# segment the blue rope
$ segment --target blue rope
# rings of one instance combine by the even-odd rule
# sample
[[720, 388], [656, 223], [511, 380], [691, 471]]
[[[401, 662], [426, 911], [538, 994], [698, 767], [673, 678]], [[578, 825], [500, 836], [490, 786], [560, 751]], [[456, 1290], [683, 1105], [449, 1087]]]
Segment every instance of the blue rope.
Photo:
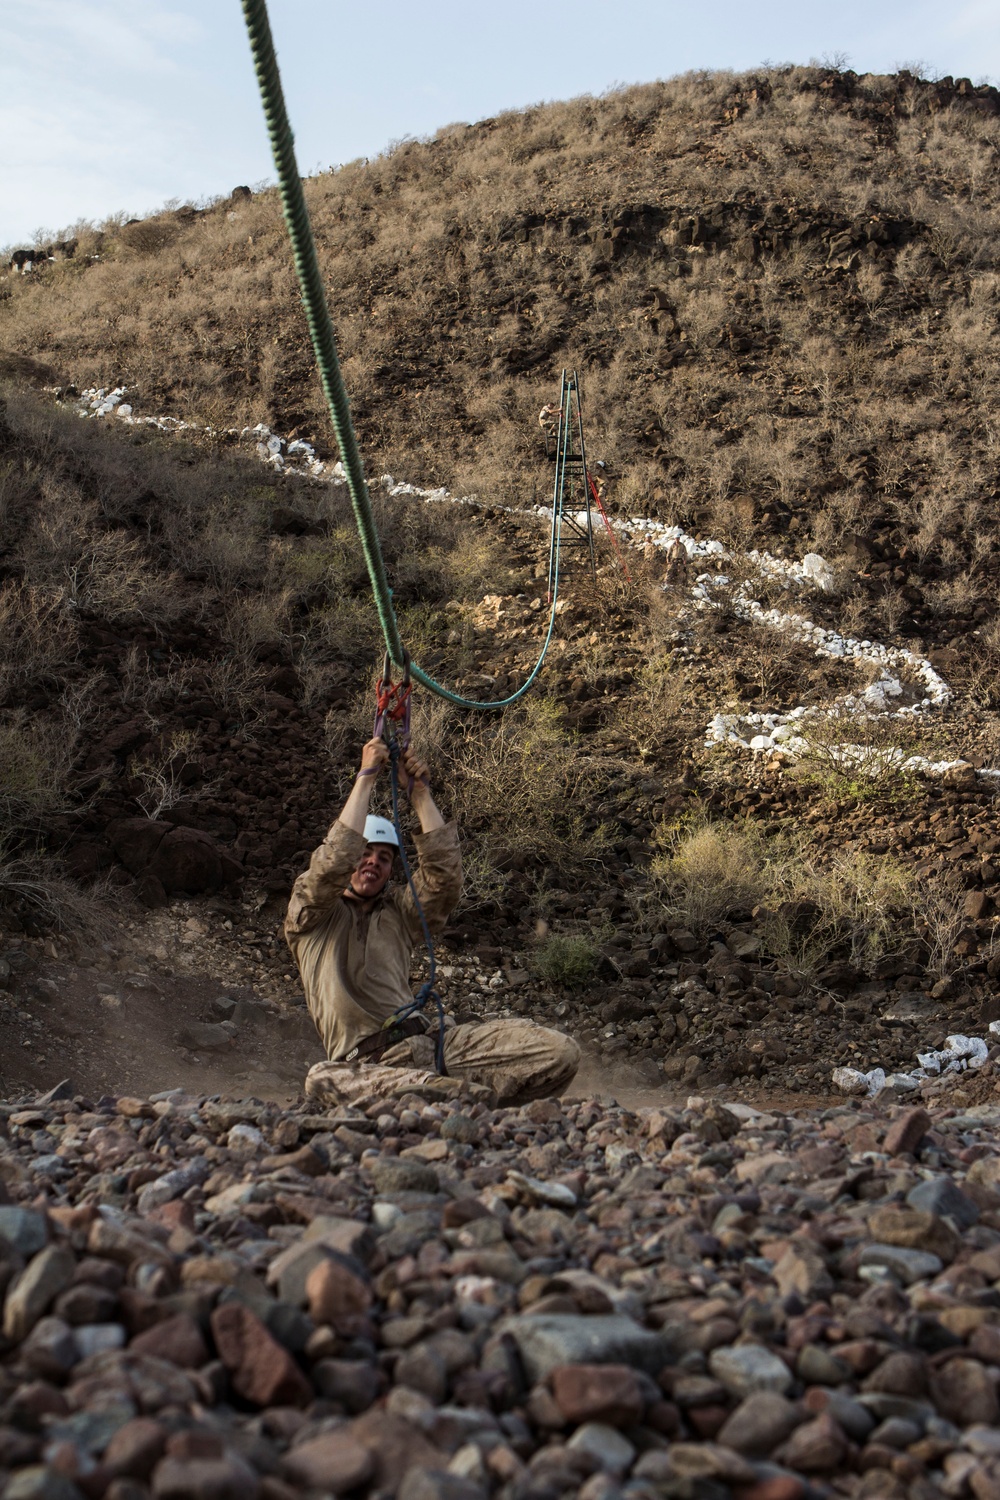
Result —
[[416, 1013], [425, 1010], [429, 1000], [434, 1000], [438, 1019], [435, 1060], [438, 1073], [446, 1077], [444, 1053], [445, 1025], [443, 1004], [434, 987], [436, 975], [436, 959], [432, 937], [423, 907], [418, 896], [405, 849], [399, 811], [399, 786], [398, 765], [400, 754], [399, 740], [392, 736], [389, 742], [392, 820], [397, 836], [400, 859], [413, 903], [419, 918], [429, 961], [429, 976], [411, 1002], [396, 1012], [389, 1023], [403, 1020]]

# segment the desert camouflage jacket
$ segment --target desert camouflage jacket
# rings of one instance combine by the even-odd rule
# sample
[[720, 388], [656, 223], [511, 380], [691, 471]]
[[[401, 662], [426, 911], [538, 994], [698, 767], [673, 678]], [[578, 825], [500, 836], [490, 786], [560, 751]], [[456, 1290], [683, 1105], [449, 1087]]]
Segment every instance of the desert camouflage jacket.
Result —
[[[312, 856], [308, 870], [295, 881], [285, 922], [285, 936], [299, 969], [308, 1006], [330, 1060], [342, 1057], [412, 998], [409, 977], [412, 949], [421, 937], [420, 921], [407, 885], [389, 887], [372, 903], [361, 903], [343, 894], [365, 846], [364, 837], [337, 820]], [[416, 835], [417, 868], [414, 874], [415, 886], [432, 934], [440, 932], [458, 901], [462, 883], [462, 865], [456, 824]]]

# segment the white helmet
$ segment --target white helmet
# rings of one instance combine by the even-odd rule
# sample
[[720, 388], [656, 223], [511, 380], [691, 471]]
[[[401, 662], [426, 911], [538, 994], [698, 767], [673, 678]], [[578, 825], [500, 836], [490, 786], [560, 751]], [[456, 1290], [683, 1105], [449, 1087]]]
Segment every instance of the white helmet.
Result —
[[364, 837], [367, 844], [387, 844], [399, 848], [399, 842], [393, 823], [386, 819], [370, 815], [366, 819], [364, 827]]

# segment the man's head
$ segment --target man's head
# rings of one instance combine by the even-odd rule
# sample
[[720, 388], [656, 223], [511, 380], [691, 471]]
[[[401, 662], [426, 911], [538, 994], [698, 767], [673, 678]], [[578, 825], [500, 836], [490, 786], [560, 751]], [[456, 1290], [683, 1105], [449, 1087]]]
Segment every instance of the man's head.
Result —
[[351, 876], [350, 885], [355, 894], [364, 899], [372, 899], [380, 894], [391, 877], [398, 840], [393, 824], [386, 819], [370, 816], [366, 819], [364, 833], [366, 841], [365, 848]]

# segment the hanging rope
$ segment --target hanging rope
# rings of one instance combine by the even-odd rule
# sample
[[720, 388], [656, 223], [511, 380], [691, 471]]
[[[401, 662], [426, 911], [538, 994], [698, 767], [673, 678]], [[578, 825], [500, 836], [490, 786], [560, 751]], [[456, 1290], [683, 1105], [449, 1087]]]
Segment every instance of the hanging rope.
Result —
[[[402, 667], [405, 656], [361, 458], [339, 362], [333, 328], [317, 258], [316, 249], [294, 151], [294, 139], [287, 113], [265, 0], [241, 0], [274, 159], [284, 213], [314, 353], [340, 451], [361, 544], [387, 650], [394, 663]], [[410, 667], [412, 678], [457, 707], [475, 710], [499, 710], [516, 702], [528, 692], [542, 668], [554, 631], [558, 593], [558, 548], [557, 564], [546, 635], [538, 659], [525, 681], [509, 696], [497, 702], [470, 700], [444, 686], [414, 663]]]

